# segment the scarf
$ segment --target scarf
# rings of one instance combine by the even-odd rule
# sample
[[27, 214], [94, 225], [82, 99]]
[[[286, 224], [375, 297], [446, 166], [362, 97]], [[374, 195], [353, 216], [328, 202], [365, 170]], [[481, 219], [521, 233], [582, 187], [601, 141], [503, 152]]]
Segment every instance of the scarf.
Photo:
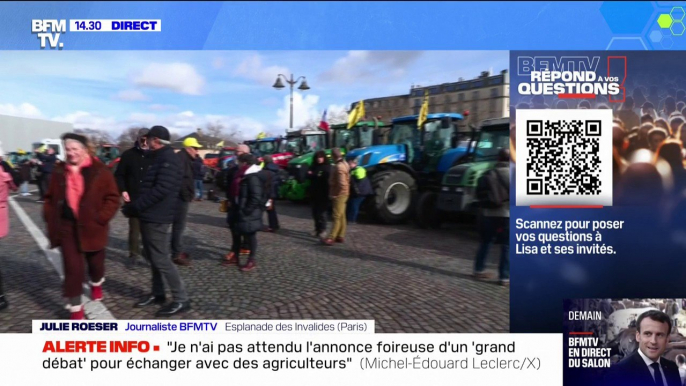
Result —
[[69, 206], [72, 210], [76, 218], [78, 218], [78, 214], [79, 204], [85, 189], [85, 184], [81, 169], [92, 166], [92, 160], [90, 156], [87, 156], [80, 165], [76, 165], [66, 164], [66, 199]]

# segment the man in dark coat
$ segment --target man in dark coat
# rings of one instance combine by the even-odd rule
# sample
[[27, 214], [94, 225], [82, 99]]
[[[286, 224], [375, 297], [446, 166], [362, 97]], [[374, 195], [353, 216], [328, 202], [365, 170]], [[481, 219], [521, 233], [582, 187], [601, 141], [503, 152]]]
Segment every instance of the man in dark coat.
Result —
[[196, 155], [193, 161], [193, 170], [195, 189], [195, 201], [203, 201], [203, 188], [205, 172], [205, 166], [202, 158], [196, 151]]
[[314, 156], [311, 170], [307, 172], [310, 183], [309, 191], [312, 205], [312, 214], [315, 225], [313, 236], [320, 238], [325, 237], [326, 225], [326, 214], [330, 205], [329, 190], [329, 181], [331, 169], [331, 165], [324, 150], [319, 150]]
[[126, 217], [137, 216], [140, 220], [141, 230], [146, 258], [151, 262], [152, 276], [152, 293], [136, 304], [137, 307], [144, 307], [156, 304], [162, 304], [166, 301], [163, 277], [168, 284], [174, 297], [172, 302], [158, 310], [157, 316], [169, 316], [190, 310], [190, 302], [184, 285], [176, 268], [169, 255], [169, 232], [180, 203], [179, 195], [182, 182], [182, 166], [178, 157], [170, 146], [170, 133], [164, 126], [154, 126], [148, 134], [148, 140], [149, 146], [152, 151], [153, 163], [148, 170], [142, 184], [139, 197], [134, 201], [125, 205], [122, 211]]
[[640, 315], [636, 322], [637, 331], [635, 336], [640, 348], [611, 368], [607, 380], [607, 385], [625, 385], [636, 386], [640, 385], [659, 386], [682, 386], [678, 368], [675, 362], [662, 357], [667, 348], [672, 326], [672, 321], [668, 315], [658, 310], [651, 310]]
[[57, 160], [54, 149], [48, 147], [45, 154], [41, 153], [37, 148], [35, 151], [36, 156], [41, 163], [39, 167], [40, 174], [38, 178], [39, 196], [38, 202], [40, 203], [44, 202], [44, 196], [48, 189], [50, 180], [55, 164]]
[[[125, 203], [135, 201], [139, 196], [141, 185], [149, 167], [152, 163], [152, 157], [148, 153], [147, 136], [149, 131], [146, 127], [139, 130], [137, 140], [134, 146], [122, 153], [119, 164], [114, 174], [120, 192]], [[140, 223], [138, 217], [131, 217], [128, 219], [129, 225], [128, 241], [129, 249], [129, 256], [133, 261], [136, 257], [141, 256], [140, 241], [141, 234], [140, 227]]]
[[186, 266], [191, 264], [188, 253], [183, 252], [183, 246], [182, 239], [189, 207], [190, 203], [195, 197], [195, 184], [193, 168], [194, 159], [197, 155], [197, 149], [202, 147], [195, 138], [190, 137], [183, 141], [184, 148], [177, 153], [182, 169], [183, 174], [179, 198], [179, 203], [172, 227], [171, 250], [174, 264]]
[[267, 204], [265, 207], [268, 217], [268, 226], [262, 230], [266, 232], [276, 232], [280, 228], [275, 204], [278, 197], [278, 194], [280, 178], [279, 174], [280, 170], [278, 166], [274, 163], [271, 155], [264, 156], [264, 168], [259, 172], [263, 182], [265, 202]]

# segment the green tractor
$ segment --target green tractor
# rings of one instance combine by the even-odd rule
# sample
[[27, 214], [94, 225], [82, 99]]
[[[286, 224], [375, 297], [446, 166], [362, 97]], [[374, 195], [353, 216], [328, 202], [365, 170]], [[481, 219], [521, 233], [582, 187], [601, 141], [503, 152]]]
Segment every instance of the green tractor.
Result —
[[[331, 126], [330, 133], [327, 137], [326, 155], [330, 160], [331, 154], [331, 149], [337, 147], [341, 149], [343, 154], [355, 149], [378, 145], [382, 140], [383, 134], [381, 129], [386, 126], [375, 118], [373, 121], [364, 121], [358, 122], [353, 128], [348, 129], [346, 124], [337, 124]], [[314, 152], [307, 152], [289, 161], [287, 169], [289, 176], [287, 181], [282, 186], [280, 192], [280, 197], [286, 199], [296, 202], [305, 201], [308, 197], [308, 190], [310, 183], [307, 178], [307, 174], [313, 162]]]
[[499, 118], [486, 120], [481, 123], [477, 142], [472, 151], [458, 163], [447, 171], [442, 181], [441, 188], [437, 200], [437, 207], [438, 215], [475, 214], [476, 210], [476, 200], [475, 193], [478, 179], [487, 171], [493, 167], [497, 161], [499, 150], [510, 147], [510, 118]]

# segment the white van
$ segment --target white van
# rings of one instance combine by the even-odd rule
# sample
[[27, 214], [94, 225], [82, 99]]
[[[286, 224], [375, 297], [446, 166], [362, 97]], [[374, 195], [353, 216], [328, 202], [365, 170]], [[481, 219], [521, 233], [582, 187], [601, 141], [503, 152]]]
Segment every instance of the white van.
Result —
[[43, 147], [41, 146], [46, 146], [53, 149], [55, 152], [56, 157], [60, 160], [64, 162], [65, 161], [66, 153], [62, 140], [58, 139], [43, 139], [43, 140], [36, 142], [32, 144], [32, 152], [36, 149]]

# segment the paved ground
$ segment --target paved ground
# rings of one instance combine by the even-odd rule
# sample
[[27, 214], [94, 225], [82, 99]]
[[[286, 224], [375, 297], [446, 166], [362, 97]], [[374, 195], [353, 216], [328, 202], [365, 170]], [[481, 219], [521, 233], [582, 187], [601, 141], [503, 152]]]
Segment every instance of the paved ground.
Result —
[[[192, 267], [179, 267], [192, 299], [193, 310], [179, 317], [190, 319], [375, 319], [377, 332], [509, 332], [509, 289], [492, 282], [477, 282], [470, 277], [474, 256], [478, 243], [476, 234], [469, 225], [453, 225], [440, 230], [420, 230], [411, 225], [385, 226], [362, 223], [350, 226], [347, 243], [330, 247], [320, 245], [309, 233], [313, 227], [308, 206], [279, 202], [278, 208], [282, 229], [277, 234], [259, 233], [258, 268], [248, 273], [220, 266], [219, 260], [229, 249], [230, 237], [223, 214], [218, 211], [218, 203], [200, 202], [191, 205], [185, 240], [194, 263]], [[8, 237], [0, 241], [0, 265], [11, 307], [0, 314], [0, 332], [30, 332], [32, 319], [69, 318], [61, 296], [60, 277], [21, 222], [14, 210], [10, 210], [11, 231]], [[153, 319], [156, 308], [138, 309], [131, 305], [150, 289], [150, 270], [143, 262], [132, 266], [128, 263], [126, 219], [119, 215], [112, 222], [108, 250], [104, 305], [117, 319]], [[34, 197], [14, 197], [22, 209], [44, 231], [40, 208]], [[496, 262], [495, 249], [489, 261]]]

